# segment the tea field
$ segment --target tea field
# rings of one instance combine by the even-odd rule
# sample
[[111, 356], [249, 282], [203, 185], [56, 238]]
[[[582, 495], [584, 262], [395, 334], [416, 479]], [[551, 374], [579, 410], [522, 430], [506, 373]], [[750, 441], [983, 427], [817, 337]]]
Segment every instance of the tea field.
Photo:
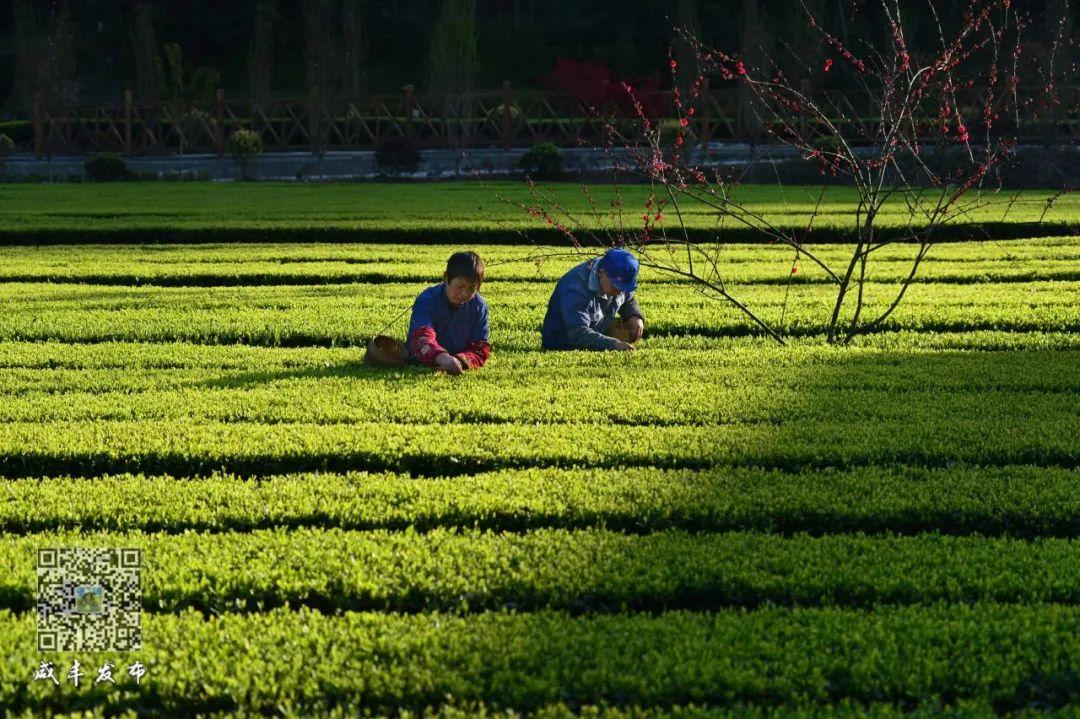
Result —
[[[364, 341], [381, 328], [403, 337], [412, 298], [439, 278], [452, 246], [337, 242], [123, 244], [105, 239], [109, 220], [98, 217], [81, 243], [0, 247], [0, 567], [0, 706], [9, 716], [361, 716], [876, 716], [1078, 715], [1080, 690], [1080, 236], [940, 244], [884, 330], [837, 349], [820, 339], [832, 297], [824, 275], [806, 261], [792, 277], [790, 253], [775, 247], [731, 244], [723, 249], [738, 296], [791, 335], [787, 347], [759, 337], [744, 317], [671, 277], [643, 270], [639, 295], [647, 333], [636, 353], [542, 353], [538, 331], [553, 282], [579, 258], [565, 254], [532, 263], [530, 246], [484, 245], [494, 352], [486, 367], [454, 379], [422, 368], [378, 369], [363, 365]], [[50, 546], [142, 548], [142, 648], [129, 654], [37, 651], [35, 549]], [[883, 249], [866, 291], [869, 304], [880, 308], [906, 270], [911, 248]], [[61, 676], [77, 657], [88, 673], [107, 660], [147, 666], [143, 681], [72, 685]], [[14, 234], [54, 226], [33, 205], [16, 221], [10, 197], [0, 220]], [[31, 679], [43, 659], [56, 663], [60, 684]], [[839, 259], [845, 248], [823, 244], [821, 254]]]
[[[646, 184], [591, 186], [590, 199], [583, 194], [580, 183], [544, 183], [535, 197], [520, 181], [478, 182], [312, 184], [289, 182], [229, 183], [192, 182], [21, 184], [6, 185], [0, 193], [0, 240], [12, 243], [140, 242], [307, 241], [501, 244], [519, 242], [523, 231], [558, 242], [563, 238], [540, 218], [529, 217], [519, 205], [533, 203], [536, 197], [556, 199], [567, 223], [596, 230], [638, 226], [642, 205], [650, 191]], [[813, 237], [819, 241], [844, 241], [855, 220], [857, 196], [850, 187], [834, 186], [821, 195], [820, 187], [747, 185], [734, 190], [732, 198], [782, 228], [803, 230], [820, 199]], [[993, 230], [993, 237], [1027, 237], [1080, 228], [1080, 194], [1028, 190], [1017, 193], [984, 193], [974, 207], [975, 194], [965, 197], [966, 212], [957, 223], [978, 223]], [[682, 201], [680, 208], [690, 232], [708, 235], [721, 228], [727, 240], [753, 241], [756, 235], [730, 220], [719, 224], [713, 209], [701, 203]], [[876, 224], [881, 232], [907, 227], [910, 218], [906, 204], [897, 197], [883, 205]], [[676, 229], [671, 216], [660, 224]]]

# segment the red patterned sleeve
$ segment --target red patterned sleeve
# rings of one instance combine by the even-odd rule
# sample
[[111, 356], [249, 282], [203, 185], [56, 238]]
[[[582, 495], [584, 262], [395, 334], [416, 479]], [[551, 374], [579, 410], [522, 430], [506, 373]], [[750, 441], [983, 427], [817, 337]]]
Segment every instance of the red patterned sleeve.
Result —
[[415, 330], [410, 337], [409, 341], [411, 353], [423, 364], [434, 367], [436, 358], [446, 351], [437, 343], [435, 330], [429, 326], [422, 326]]
[[482, 367], [489, 357], [491, 352], [491, 347], [489, 343], [482, 340], [470, 342], [465, 351], [455, 355], [466, 363], [470, 369], [476, 369]]

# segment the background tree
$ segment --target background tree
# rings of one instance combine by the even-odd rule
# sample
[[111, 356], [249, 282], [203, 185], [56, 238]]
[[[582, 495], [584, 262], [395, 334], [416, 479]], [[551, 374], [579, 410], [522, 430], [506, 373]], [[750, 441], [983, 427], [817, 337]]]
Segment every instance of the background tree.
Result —
[[[187, 0], [181, 5], [172, 0], [67, 0], [74, 34], [74, 54], [80, 98], [87, 101], [117, 103], [124, 87], [135, 87], [138, 102], [155, 99], [151, 88], [139, 87], [138, 78], [154, 82], [152, 61], [166, 41], [180, 44], [191, 61], [220, 70], [222, 86], [231, 99], [262, 95], [267, 81], [278, 96], [304, 97], [308, 86], [308, 16], [313, 4], [258, 0], [229, 4], [214, 0]], [[608, 65], [616, 77], [641, 77], [665, 63], [671, 38], [670, 21], [678, 22], [685, 10], [695, 4], [702, 41], [742, 53], [744, 4], [747, 0], [673, 1], [659, 10], [652, 0], [625, 0], [617, 4], [602, 0], [476, 0], [475, 29], [477, 48], [473, 88], [496, 89], [507, 79], [516, 88], [542, 88], [541, 79], [555, 67], [556, 57]], [[330, 15], [329, 32], [337, 49], [329, 66], [339, 74], [338, 92], [356, 86], [352, 58], [362, 57], [361, 82], [368, 93], [399, 93], [403, 84], [427, 85], [432, 35], [444, 0], [361, 2], [350, 9], [350, 0], [312, 0]], [[27, 116], [26, 73], [41, 63], [26, 61], [24, 37], [44, 47], [47, 21], [58, 0], [11, 0], [0, 13], [0, 116]], [[807, 0], [807, 5], [841, 40], [861, 46], [864, 39], [879, 43], [883, 31], [877, 2], [842, 0]], [[820, 43], [800, 24], [798, 6], [773, 0], [757, 0], [758, 25], [776, 37], [773, 59], [790, 75], [799, 42]], [[917, 12], [909, 19], [910, 45], [920, 50], [938, 41], [929, 12]], [[1032, 52], [1044, 52], [1057, 28], [1041, 21], [1026, 29], [1025, 44]], [[965, 3], [939, 3], [941, 25], [949, 32], [962, 24]], [[1038, 15], [1045, 8], [1065, 7], [1065, 0], [1013, 0], [1013, 8]], [[853, 89], [856, 79], [848, 74], [812, 75], [835, 90]], [[1080, 16], [1080, 2], [1068, 3], [1065, 36], [1075, 35]], [[252, 84], [251, 71], [259, 67], [249, 52], [261, 47], [267, 77]], [[260, 3], [277, 8], [271, 33], [257, 19]], [[142, 14], [149, 10], [154, 42], [140, 53], [135, 37], [150, 39]], [[28, 15], [19, 8], [34, 9], [38, 24], [29, 34], [19, 30]], [[360, 55], [349, 49], [350, 28], [360, 28]], [[272, 36], [272, 51], [255, 38]], [[297, 60], [280, 63], [274, 55]], [[925, 7], [925, 1], [908, 7]]]
[[30, 0], [15, 0], [13, 7], [16, 51], [15, 77], [18, 89], [22, 97], [22, 104], [25, 112], [29, 115], [32, 111], [34, 95], [43, 89], [39, 74], [42, 63], [43, 48], [39, 31], [36, 4]]
[[431, 36], [428, 66], [428, 90], [434, 93], [447, 94], [463, 94], [471, 91], [477, 60], [476, 0], [442, 0], [439, 14], [435, 22]]
[[133, 27], [131, 33], [131, 40], [136, 81], [135, 86], [135, 95], [141, 104], [156, 105], [160, 100], [159, 76], [157, 63], [158, 53], [157, 37], [154, 29], [155, 13], [153, 5], [147, 2], [140, 2], [135, 6]]
[[365, 63], [367, 50], [367, 42], [365, 26], [365, 0], [343, 0], [341, 28], [342, 32], [343, 64], [345, 71], [345, 90], [350, 98], [362, 98], [367, 92], [367, 83]]
[[452, 142], [468, 143], [467, 129], [471, 103], [469, 96], [472, 87], [477, 59], [476, 0], [443, 0], [431, 36], [428, 66], [428, 91], [445, 96], [444, 110]]
[[185, 67], [184, 54], [180, 45], [176, 43], [168, 43], [164, 46], [162, 55], [154, 58], [154, 63], [159, 87], [164, 89], [166, 102], [180, 106], [195, 104], [208, 105], [213, 99], [220, 75], [216, 70], [210, 67], [202, 66], [191, 69]]
[[[759, 66], [763, 59], [760, 51], [762, 38], [762, 33], [759, 16], [760, 10], [759, 0], [742, 0], [742, 13], [740, 25], [742, 40], [741, 52], [743, 57], [756, 60]], [[738, 113], [737, 122], [740, 131], [744, 136], [748, 135], [755, 138], [759, 135], [760, 129], [757, 116], [752, 107], [753, 99], [749, 89], [744, 85], [739, 85], [738, 90]]]
[[212, 135], [210, 127], [212, 120], [206, 108], [210, 106], [220, 77], [216, 70], [206, 67], [198, 67], [189, 72], [185, 67], [182, 48], [176, 43], [167, 43], [164, 47], [162, 56], [154, 58], [159, 87], [164, 88], [166, 109], [173, 122], [169, 123], [170, 132], [176, 135], [179, 145], [179, 161], [180, 177], [183, 178], [183, 162], [187, 147], [194, 142], [200, 133], [208, 137]]
[[57, 0], [51, 8], [46, 39], [44, 75], [49, 101], [63, 105], [77, 103], [80, 85], [77, 74], [75, 55], [74, 27], [68, 0]]
[[331, 98], [334, 94], [335, 66], [335, 44], [332, 29], [332, 16], [333, 6], [331, 0], [309, 0], [304, 3], [304, 23], [306, 42], [306, 54], [307, 84], [308, 88], [317, 88], [321, 98]]
[[44, 103], [51, 107], [73, 104], [78, 101], [80, 85], [76, 66], [74, 29], [68, 0], [58, 0], [48, 3], [36, 3], [29, 0], [16, 0], [13, 9], [16, 33], [17, 78], [21, 83], [23, 103], [29, 113], [35, 93], [41, 93]]
[[304, 3], [304, 25], [307, 51], [306, 55], [307, 85], [312, 103], [308, 109], [313, 119], [310, 125], [313, 136], [310, 141], [320, 164], [325, 153], [327, 124], [322, 119], [335, 94], [338, 63], [336, 62], [332, 12], [333, 6], [331, 0], [310, 0]]
[[274, 26], [278, 19], [277, 0], [257, 0], [252, 28], [252, 38], [248, 58], [248, 91], [250, 101], [265, 108], [270, 99], [272, 89], [274, 45]]

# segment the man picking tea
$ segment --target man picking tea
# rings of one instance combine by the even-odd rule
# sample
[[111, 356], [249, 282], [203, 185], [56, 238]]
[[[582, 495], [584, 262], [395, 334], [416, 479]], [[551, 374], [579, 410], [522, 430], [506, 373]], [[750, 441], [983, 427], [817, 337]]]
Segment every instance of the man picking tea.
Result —
[[545, 350], [585, 349], [592, 350], [634, 350], [633, 344], [605, 334], [612, 328], [616, 312], [627, 321], [631, 343], [642, 337], [645, 321], [634, 297], [639, 266], [637, 258], [624, 248], [613, 248], [598, 258], [581, 263], [569, 271], [559, 280], [549, 302], [542, 330], [542, 345]]

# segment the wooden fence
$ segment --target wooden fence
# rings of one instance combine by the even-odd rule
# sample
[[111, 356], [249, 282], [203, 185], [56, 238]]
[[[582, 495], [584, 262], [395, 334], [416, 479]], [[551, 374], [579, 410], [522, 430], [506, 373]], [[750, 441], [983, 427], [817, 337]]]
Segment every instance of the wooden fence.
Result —
[[[500, 90], [451, 97], [417, 94], [411, 84], [395, 95], [378, 95], [363, 99], [323, 98], [315, 87], [306, 98], [273, 100], [265, 105], [228, 98], [220, 88], [211, 104], [136, 104], [130, 91], [125, 92], [121, 103], [47, 107], [37, 95], [32, 112], [32, 145], [35, 156], [112, 151], [130, 155], [188, 152], [225, 154], [228, 134], [243, 127], [259, 133], [267, 151], [308, 151], [319, 155], [328, 150], [372, 149], [388, 138], [408, 138], [420, 148], [520, 147], [547, 140], [561, 146], [601, 146], [604, 141], [604, 118], [612, 108], [592, 109], [582, 102], [562, 94], [513, 90], [506, 81]], [[738, 95], [733, 88], [711, 89], [705, 84], [702, 103], [686, 131], [688, 141], [705, 147], [710, 140], [750, 140], [761, 130], [740, 119]], [[1077, 109], [1080, 85], [1061, 89], [1061, 103], [1037, 123], [1015, 128], [1004, 115], [996, 125], [1001, 132], [1027, 139], [1075, 140], [1080, 135]], [[856, 131], [860, 136], [875, 119], [858, 91], [840, 92], [821, 94], [834, 106], [844, 109], [836, 114], [861, 127], [840, 127], [841, 132]], [[663, 117], [671, 114], [671, 93], [662, 92], [650, 98]], [[981, 113], [981, 92], [976, 88], [966, 91], [970, 110]]]

